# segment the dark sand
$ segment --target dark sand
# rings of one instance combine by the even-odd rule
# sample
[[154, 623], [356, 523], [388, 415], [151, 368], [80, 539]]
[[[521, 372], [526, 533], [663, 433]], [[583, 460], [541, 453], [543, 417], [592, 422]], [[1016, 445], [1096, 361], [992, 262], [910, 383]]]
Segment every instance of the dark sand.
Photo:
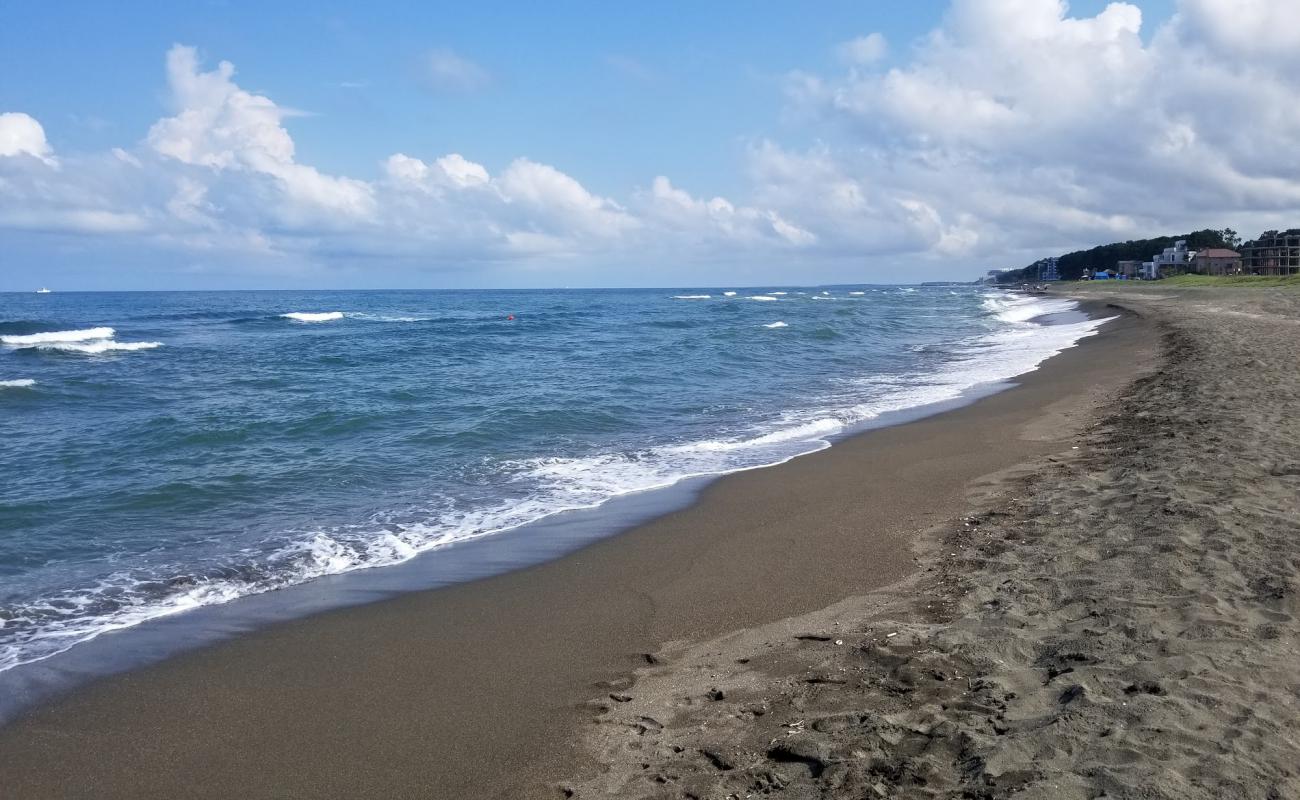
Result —
[[598, 769], [574, 769], [568, 788], [578, 798], [984, 798], [1196, 800], [1300, 798], [1300, 293], [1222, 288], [1183, 291], [1158, 285], [1072, 288], [1137, 310], [1162, 332], [1159, 366], [1103, 407], [1072, 448], [1030, 462], [986, 486], [966, 517], [943, 524], [918, 540], [920, 571], [905, 584], [799, 617], [666, 651], [663, 664], [642, 667], [625, 693], [633, 699], [592, 715], [583, 738]]
[[[597, 774], [611, 762], [610, 782], [624, 764], [579, 736], [607, 705], [613, 713], [642, 701], [629, 688], [633, 669], [666, 667], [651, 653], [681, 653], [683, 641], [699, 641], [805, 614], [897, 582], [914, 572], [921, 532], [959, 518], [969, 507], [972, 481], [1065, 450], [1094, 409], [1152, 361], [1151, 328], [1128, 316], [1023, 379], [1018, 387], [937, 417], [870, 432], [778, 467], [731, 475], [710, 486], [695, 505], [556, 561], [490, 579], [294, 621], [94, 684], [27, 714], [0, 731], [0, 796], [6, 798], [145, 797], [560, 797], [559, 782]], [[584, 796], [665, 786], [636, 776], [641, 783], [582, 790]], [[660, 724], [632, 721], [628, 730]]]

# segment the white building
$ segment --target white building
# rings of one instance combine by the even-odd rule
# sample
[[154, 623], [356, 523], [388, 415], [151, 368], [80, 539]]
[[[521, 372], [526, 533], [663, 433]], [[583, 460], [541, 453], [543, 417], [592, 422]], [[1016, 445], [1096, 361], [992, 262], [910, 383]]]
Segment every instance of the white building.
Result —
[[1164, 249], [1162, 253], [1154, 256], [1152, 261], [1144, 262], [1142, 268], [1142, 278], [1150, 280], [1158, 279], [1186, 268], [1194, 254], [1188, 250], [1186, 240], [1177, 240], [1173, 246]]

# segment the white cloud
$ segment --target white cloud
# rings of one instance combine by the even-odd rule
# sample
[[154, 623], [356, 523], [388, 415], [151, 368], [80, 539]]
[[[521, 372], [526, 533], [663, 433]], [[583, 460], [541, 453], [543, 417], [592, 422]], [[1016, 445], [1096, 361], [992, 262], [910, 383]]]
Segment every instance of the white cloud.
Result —
[[437, 91], [460, 92], [473, 92], [481, 90], [490, 85], [492, 81], [490, 73], [480, 65], [447, 48], [438, 48], [429, 52], [424, 56], [421, 76], [426, 85]]
[[[1175, 16], [1149, 32], [1136, 5], [1119, 1], [1090, 16], [1072, 17], [1061, 0], [955, 0], [934, 31], [889, 56], [883, 37], [865, 35], [836, 49], [845, 63], [827, 73], [793, 72], [786, 82], [787, 120], [809, 144], [795, 148], [758, 136], [745, 154], [745, 190], [730, 198], [692, 193], [662, 174], [643, 187], [609, 197], [556, 166], [525, 157], [493, 165], [473, 161], [474, 153], [377, 153], [377, 175], [370, 179], [336, 175], [301, 161], [290, 131], [296, 112], [240, 87], [228, 62], [207, 70], [192, 48], [176, 46], [166, 56], [172, 108], [138, 144], [90, 154], [60, 151], [57, 162], [40, 123], [23, 113], [0, 114], [0, 228], [115, 239], [140, 249], [157, 248], [288, 269], [383, 258], [445, 270], [485, 264], [718, 264], [804, 265], [808, 276], [843, 277], [820, 266], [875, 261], [892, 277], [956, 276], [980, 266], [1017, 264], [1066, 247], [1225, 224], [1247, 233], [1300, 223], [1300, 59], [1283, 0], [1181, 0]], [[439, 51], [437, 72], [460, 89], [486, 86], [487, 72], [449, 51]]]
[[218, 170], [242, 170], [274, 177], [291, 204], [283, 213], [292, 217], [311, 216], [317, 211], [364, 217], [374, 212], [374, 202], [369, 186], [360, 180], [324, 175], [314, 168], [296, 163], [294, 141], [281, 123], [289, 113], [265, 97], [248, 93], [233, 82], [234, 66], [223, 60], [214, 71], [201, 72], [195, 48], [176, 45], [167, 54], [167, 76], [177, 114], [153, 124], [146, 139], [154, 151], [182, 162]]
[[[909, 61], [887, 70], [864, 69], [860, 60], [843, 76], [790, 75], [787, 96], [804, 115], [825, 124], [841, 146], [822, 153], [824, 181], [841, 198], [870, 198], [863, 223], [889, 217], [887, 198], [911, 210], [908, 226], [934, 255], [997, 255], [1053, 245], [1071, 245], [1227, 223], [1250, 231], [1300, 208], [1300, 151], [1291, 145], [1300, 135], [1300, 108], [1285, 99], [1300, 91], [1294, 28], [1288, 25], [1293, 5], [1283, 0], [1183, 0], [1176, 15], [1143, 43], [1141, 9], [1130, 3], [1114, 2], [1092, 17], [1071, 17], [1063, 0], [954, 0], [942, 24], [917, 44]], [[775, 198], [810, 191], [789, 178], [768, 191]]]
[[869, 65], [882, 59], [888, 54], [888, 43], [885, 37], [876, 31], [865, 36], [857, 37], [841, 44], [838, 49], [841, 59], [852, 65]]
[[0, 113], [0, 157], [23, 155], [31, 156], [53, 165], [52, 149], [46, 139], [44, 129], [38, 121], [25, 113], [17, 112]]

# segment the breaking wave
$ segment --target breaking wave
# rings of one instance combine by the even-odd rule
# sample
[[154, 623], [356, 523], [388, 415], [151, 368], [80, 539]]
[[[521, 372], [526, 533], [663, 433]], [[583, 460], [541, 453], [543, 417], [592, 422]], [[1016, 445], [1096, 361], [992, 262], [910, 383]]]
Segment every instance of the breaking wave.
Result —
[[116, 331], [110, 327], [96, 327], [87, 329], [43, 332], [25, 335], [8, 335], [0, 336], [0, 342], [7, 345], [18, 347], [33, 346], [48, 343], [55, 343], [76, 342], [101, 339], [111, 339]]
[[283, 318], [306, 323], [314, 323], [338, 320], [344, 318], [344, 312], [335, 311], [333, 312], [290, 312], [279, 315]]

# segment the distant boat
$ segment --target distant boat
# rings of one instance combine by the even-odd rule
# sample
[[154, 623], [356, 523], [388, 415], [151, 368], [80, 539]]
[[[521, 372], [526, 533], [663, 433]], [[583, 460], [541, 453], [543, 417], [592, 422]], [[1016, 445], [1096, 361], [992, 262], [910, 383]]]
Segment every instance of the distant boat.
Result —
[[46, 294], [51, 293], [51, 289], [43, 287], [36, 290], [36, 293], [41, 294]]

